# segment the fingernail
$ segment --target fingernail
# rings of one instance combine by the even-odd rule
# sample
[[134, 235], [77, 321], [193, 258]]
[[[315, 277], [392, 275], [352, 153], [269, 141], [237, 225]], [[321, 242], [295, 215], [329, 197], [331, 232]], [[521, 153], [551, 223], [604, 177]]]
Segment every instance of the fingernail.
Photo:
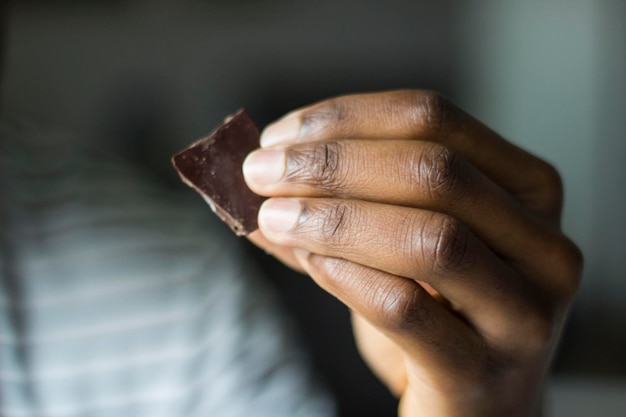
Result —
[[275, 146], [275, 145], [292, 143], [296, 142], [299, 134], [301, 123], [300, 117], [294, 115], [283, 118], [265, 128], [261, 135], [260, 142], [261, 146], [264, 147]]
[[243, 166], [243, 172], [246, 180], [261, 185], [265, 185], [279, 182], [283, 178], [286, 168], [286, 158], [284, 150], [273, 150], [258, 150], [250, 154], [245, 160]]
[[261, 207], [259, 213], [259, 224], [262, 230], [277, 233], [285, 233], [292, 229], [297, 225], [301, 211], [301, 204], [298, 199], [282, 198], [275, 198], [266, 201]]

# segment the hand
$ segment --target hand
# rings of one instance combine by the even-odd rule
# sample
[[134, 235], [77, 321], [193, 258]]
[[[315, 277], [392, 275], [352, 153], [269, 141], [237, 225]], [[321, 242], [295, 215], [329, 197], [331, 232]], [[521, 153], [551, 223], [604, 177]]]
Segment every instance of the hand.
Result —
[[562, 197], [561, 180], [553, 167], [507, 142], [438, 95], [429, 92], [401, 91], [340, 97], [293, 112], [266, 129], [262, 136], [262, 149], [250, 154], [243, 167], [248, 185], [257, 193], [274, 198], [265, 201], [259, 214], [260, 229], [249, 238], [290, 266], [307, 272], [320, 286], [337, 297], [352, 310], [355, 332], [361, 352], [373, 370], [400, 399], [400, 416], [531, 416], [540, 412], [542, 388], [569, 306], [579, 284], [582, 261], [580, 251], [559, 231]]

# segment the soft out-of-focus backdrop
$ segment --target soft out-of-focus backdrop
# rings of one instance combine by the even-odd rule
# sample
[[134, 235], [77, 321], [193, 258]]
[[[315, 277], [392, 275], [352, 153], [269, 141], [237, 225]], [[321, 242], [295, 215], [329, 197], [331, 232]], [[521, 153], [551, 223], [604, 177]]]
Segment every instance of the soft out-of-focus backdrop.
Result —
[[[359, 0], [297, 2], [282, 0], [231, 1], [171, 0], [19, 0], [10, 11], [8, 52], [5, 58], [2, 109], [40, 125], [76, 133], [134, 158], [168, 186], [180, 186], [168, 163], [169, 154], [207, 132], [227, 114], [241, 106], [246, 106], [262, 125], [293, 108], [336, 94], [399, 88], [426, 88], [440, 91], [511, 140], [552, 161], [563, 174], [567, 192], [564, 227], [586, 254], [585, 278], [563, 344], [549, 398], [553, 415], [618, 415], [626, 406], [619, 393], [626, 392], [626, 302], [626, 282], [622, 268], [626, 250], [626, 2], [569, 0], [546, 2], [507, 2], [484, 0], [461, 2], [435, 0], [382, 2]], [[393, 402], [360, 364], [350, 340], [346, 310], [303, 278], [290, 272], [253, 250], [303, 325], [317, 362], [337, 394], [344, 415], [373, 415], [393, 409]]]

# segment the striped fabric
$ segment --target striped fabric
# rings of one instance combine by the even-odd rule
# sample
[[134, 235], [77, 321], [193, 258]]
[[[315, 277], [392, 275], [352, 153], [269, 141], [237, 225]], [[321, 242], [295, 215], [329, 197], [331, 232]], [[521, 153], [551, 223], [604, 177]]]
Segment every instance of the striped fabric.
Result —
[[239, 241], [216, 222], [201, 201], [189, 191], [179, 195], [159, 188], [144, 174], [103, 153], [83, 150], [71, 137], [23, 128], [4, 121], [0, 129], [0, 413], [4, 417], [151, 416], [334, 416], [334, 404], [314, 380], [307, 359], [293, 340], [289, 325], [270, 291], [238, 252]]

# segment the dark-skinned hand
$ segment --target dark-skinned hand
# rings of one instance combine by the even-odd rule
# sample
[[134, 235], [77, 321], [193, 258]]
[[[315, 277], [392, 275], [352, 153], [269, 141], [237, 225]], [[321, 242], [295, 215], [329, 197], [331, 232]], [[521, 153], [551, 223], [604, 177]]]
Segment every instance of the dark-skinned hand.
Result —
[[268, 197], [259, 214], [260, 229], [249, 236], [252, 241], [292, 267], [305, 272], [352, 310], [355, 335], [362, 355], [381, 380], [400, 398], [399, 415], [404, 417], [539, 416], [543, 386], [572, 299], [579, 285], [582, 263], [580, 251], [561, 231], [562, 189], [559, 175], [552, 166], [511, 144], [436, 93], [419, 91], [399, 91], [339, 97], [295, 111], [264, 129], [260, 149], [249, 155], [244, 165], [245, 179], [253, 191]]

